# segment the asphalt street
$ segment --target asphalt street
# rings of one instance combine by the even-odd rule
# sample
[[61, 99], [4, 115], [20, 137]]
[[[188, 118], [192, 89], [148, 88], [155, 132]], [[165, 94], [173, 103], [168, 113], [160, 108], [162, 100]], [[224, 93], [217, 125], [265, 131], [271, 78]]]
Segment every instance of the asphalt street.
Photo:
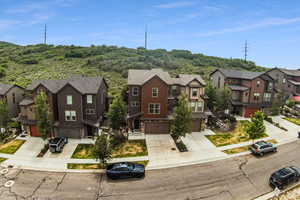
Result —
[[[258, 196], [271, 191], [271, 189], [268, 184], [268, 178], [272, 172], [282, 167], [292, 165], [300, 166], [300, 142], [296, 141], [279, 147], [277, 153], [273, 153], [260, 158], [249, 155], [213, 162], [167, 169], [147, 171], [145, 178], [141, 179], [121, 180], [114, 181], [108, 180], [106, 176], [102, 174], [84, 173], [59, 173], [32, 171], [17, 169], [10, 169], [8, 174], [0, 176], [0, 200], [96, 200], [190, 200], [245, 200], [253, 199]], [[4, 187], [4, 183], [9, 180], [14, 180], [15, 182], [11, 188]]]

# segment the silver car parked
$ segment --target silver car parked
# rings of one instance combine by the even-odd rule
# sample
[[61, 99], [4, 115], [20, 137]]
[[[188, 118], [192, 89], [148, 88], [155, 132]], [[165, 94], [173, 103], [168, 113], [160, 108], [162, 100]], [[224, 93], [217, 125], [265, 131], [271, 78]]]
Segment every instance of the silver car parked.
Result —
[[276, 145], [273, 144], [269, 142], [264, 141], [260, 141], [258, 142], [257, 142], [250, 146], [250, 150], [253, 154], [262, 156], [266, 153], [272, 152], [276, 152], [277, 150], [277, 149]]

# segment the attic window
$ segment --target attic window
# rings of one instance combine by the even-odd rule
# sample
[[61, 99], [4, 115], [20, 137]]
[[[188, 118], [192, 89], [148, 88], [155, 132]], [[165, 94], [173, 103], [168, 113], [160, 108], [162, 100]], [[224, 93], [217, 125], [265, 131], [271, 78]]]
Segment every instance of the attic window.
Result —
[[87, 95], [87, 104], [92, 104], [93, 102], [93, 96], [91, 95]]
[[132, 90], [132, 96], [138, 96], [139, 94], [139, 88], [137, 87], [133, 87]]
[[257, 87], [261, 86], [260, 85], [260, 81], [257, 81]]
[[72, 102], [72, 97], [73, 96], [69, 95], [67, 97], [67, 105], [72, 105], [73, 101]]
[[284, 77], [282, 80], [282, 83], [286, 83], [286, 79]]

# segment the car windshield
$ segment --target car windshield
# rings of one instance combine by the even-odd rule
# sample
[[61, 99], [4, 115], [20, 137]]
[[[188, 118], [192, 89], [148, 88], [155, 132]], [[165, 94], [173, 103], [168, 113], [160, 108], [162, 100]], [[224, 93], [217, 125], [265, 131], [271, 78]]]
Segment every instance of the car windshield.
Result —
[[291, 169], [287, 168], [283, 168], [283, 169], [278, 170], [280, 171], [275, 172], [275, 175], [279, 177], [280, 178], [281, 178], [291, 173], [292, 173]]

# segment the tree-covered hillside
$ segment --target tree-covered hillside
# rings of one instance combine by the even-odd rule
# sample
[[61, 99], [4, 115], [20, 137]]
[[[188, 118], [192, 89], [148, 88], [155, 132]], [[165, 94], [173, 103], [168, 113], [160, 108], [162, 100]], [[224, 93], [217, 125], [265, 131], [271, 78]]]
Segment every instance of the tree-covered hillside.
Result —
[[174, 75], [181, 73], [192, 73], [201, 74], [206, 80], [210, 72], [217, 68], [226, 68], [241, 69], [255, 71], [264, 71], [265, 68], [257, 66], [252, 62], [245, 62], [240, 59], [227, 59], [199, 54], [194, 54], [189, 51], [183, 50], [176, 50], [168, 51], [163, 49], [149, 50], [142, 48], [135, 49], [113, 46], [92, 46], [88, 47], [70, 46], [63, 46], [45, 45], [41, 44], [35, 45], [21, 46], [5, 42], [0, 42], [0, 81], [7, 83], [14, 83], [19, 85], [25, 87], [33, 80], [38, 79], [60, 79], [67, 78], [73, 75], [81, 74], [89, 76], [103, 75], [109, 83], [111, 94], [114, 94], [122, 89], [126, 84], [127, 73], [128, 69], [141, 69], [162, 68]]

